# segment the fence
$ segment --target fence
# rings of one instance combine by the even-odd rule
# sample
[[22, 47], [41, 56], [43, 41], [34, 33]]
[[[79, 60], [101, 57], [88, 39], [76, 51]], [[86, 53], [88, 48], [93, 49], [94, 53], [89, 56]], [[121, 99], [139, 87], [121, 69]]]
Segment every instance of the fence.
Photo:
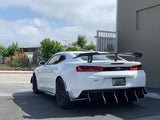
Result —
[[97, 49], [96, 47], [97, 51], [102, 51], [113, 52], [117, 52], [117, 33], [116, 32], [106, 31], [97, 30], [97, 37], [96, 35], [97, 41]]
[[14, 59], [10, 57], [4, 57], [6, 58], [1, 57], [0, 60], [0, 70], [3, 71], [7, 71], [5, 70], [10, 71], [14, 70], [21, 71], [33, 71], [38, 65], [39, 67], [39, 64], [40, 60], [38, 59], [32, 59], [26, 58], [28, 59], [22, 58], [18, 58]]

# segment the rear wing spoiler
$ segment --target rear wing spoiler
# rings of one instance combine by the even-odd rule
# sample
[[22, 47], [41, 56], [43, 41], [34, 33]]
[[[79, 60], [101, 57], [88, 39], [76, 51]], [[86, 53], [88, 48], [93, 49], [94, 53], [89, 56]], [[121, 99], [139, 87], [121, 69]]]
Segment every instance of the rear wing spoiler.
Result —
[[129, 52], [123, 53], [111, 53], [113, 52], [109, 53], [110, 52], [106, 53], [95, 52], [92, 52], [88, 53], [81, 53], [75, 57], [74, 56], [74, 60], [76, 58], [87, 56], [88, 56], [88, 63], [92, 63], [93, 56], [96, 55], [115, 55], [115, 61], [119, 60], [118, 59], [118, 56], [129, 56], [134, 58], [136, 62], [137, 60], [137, 59], [142, 57], [143, 55], [143, 54], [138, 52], [130, 53]]

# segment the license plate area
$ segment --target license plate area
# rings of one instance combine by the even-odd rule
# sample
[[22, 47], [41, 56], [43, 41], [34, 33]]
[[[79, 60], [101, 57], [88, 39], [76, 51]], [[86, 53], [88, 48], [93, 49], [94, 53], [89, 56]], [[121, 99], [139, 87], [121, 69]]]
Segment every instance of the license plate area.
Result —
[[112, 78], [112, 85], [115, 86], [125, 86], [126, 84], [126, 79], [124, 78]]

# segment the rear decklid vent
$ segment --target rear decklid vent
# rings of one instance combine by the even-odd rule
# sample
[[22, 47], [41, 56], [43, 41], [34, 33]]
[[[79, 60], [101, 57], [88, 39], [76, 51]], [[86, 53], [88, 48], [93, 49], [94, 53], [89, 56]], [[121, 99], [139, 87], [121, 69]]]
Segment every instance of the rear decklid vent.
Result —
[[130, 70], [130, 67], [103, 67], [103, 71], [119, 71]]
[[132, 71], [143, 70], [143, 69], [142, 65], [133, 65], [135, 66], [125, 67], [118, 66], [116, 67], [103, 67], [103, 71], [125, 71], [129, 70]]

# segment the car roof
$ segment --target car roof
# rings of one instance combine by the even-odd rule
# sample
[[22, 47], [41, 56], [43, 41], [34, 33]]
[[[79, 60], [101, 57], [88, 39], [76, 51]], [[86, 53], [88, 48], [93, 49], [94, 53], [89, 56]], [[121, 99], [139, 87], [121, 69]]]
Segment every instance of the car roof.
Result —
[[[55, 54], [69, 54], [82, 53], [90, 53], [91, 51], [69, 51], [65, 52], [59, 52]], [[93, 52], [105, 53], [109, 53], [108, 52], [104, 52], [96, 51], [92, 51]]]
[[72, 55], [76, 53], [86, 53], [90, 51], [68, 51], [66, 52], [59, 52], [55, 54], [64, 54], [67, 55], [65, 54]]
[[54, 55], [62, 54], [68, 56], [70, 57], [68, 58], [72, 58], [76, 56], [75, 54], [77, 53], [78, 54], [83, 53], [87, 53], [89, 51], [69, 51], [65, 52], [59, 52]]
[[64, 52], [59, 52], [56, 54], [66, 54], [79, 53], [85, 53], [90, 51], [66, 51]]
[[[96, 52], [103, 53], [107, 53], [107, 52], [93, 51], [66, 51], [68, 52], [64, 51], [66, 52], [59, 52], [54, 55], [59, 55], [59, 54], [63, 55], [61, 54], [68, 56], [68, 57], [66, 58], [71, 59], [77, 55], [81, 53], [85, 53]], [[81, 60], [80, 58], [79, 60]]]

